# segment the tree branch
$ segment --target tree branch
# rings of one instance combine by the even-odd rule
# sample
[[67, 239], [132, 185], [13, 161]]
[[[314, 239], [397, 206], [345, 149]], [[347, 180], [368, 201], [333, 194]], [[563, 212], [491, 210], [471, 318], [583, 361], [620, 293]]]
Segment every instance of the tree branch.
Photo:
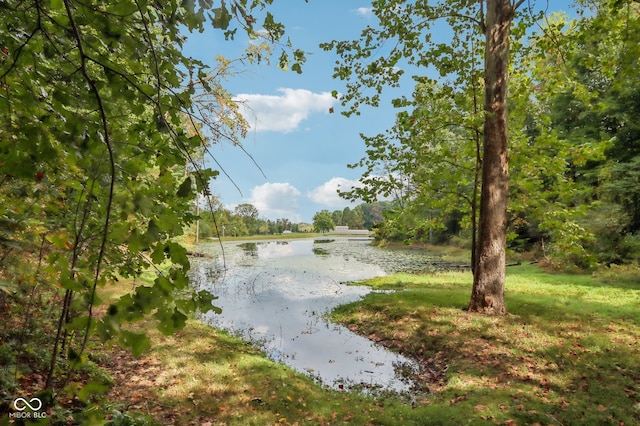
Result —
[[105, 254], [113, 204], [114, 193], [116, 174], [115, 154], [114, 154], [107, 115], [100, 92], [94, 80], [90, 74], [87, 65], [87, 61], [88, 57], [85, 52], [83, 38], [79, 28], [76, 23], [71, 7], [70, 0], [64, 0], [65, 8], [80, 57], [80, 61], [82, 73], [96, 101], [102, 127], [102, 139], [108, 152], [110, 171], [110, 176], [104, 223], [98, 255], [96, 260], [95, 271], [88, 312], [88, 319], [83, 340], [79, 353], [82, 354], [87, 344], [92, 318], [94, 300], [97, 287], [100, 277]]

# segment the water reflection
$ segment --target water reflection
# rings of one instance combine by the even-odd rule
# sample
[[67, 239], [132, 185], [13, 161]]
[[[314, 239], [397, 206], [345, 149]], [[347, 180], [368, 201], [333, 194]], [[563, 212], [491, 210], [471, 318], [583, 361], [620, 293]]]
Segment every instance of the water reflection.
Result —
[[[342, 389], [355, 386], [376, 387], [402, 392], [408, 391], [411, 385], [396, 371], [401, 364], [405, 373], [415, 368], [408, 359], [394, 354], [345, 328], [327, 321], [324, 314], [338, 305], [358, 300], [371, 290], [367, 287], [342, 285], [346, 281], [356, 281], [386, 273], [379, 266], [358, 260], [353, 254], [369, 250], [368, 241], [353, 241], [338, 239], [322, 243], [322, 248], [316, 247], [312, 239], [286, 241], [268, 241], [225, 245], [227, 272], [218, 280], [203, 279], [201, 284], [218, 297], [215, 304], [223, 309], [221, 315], [207, 314], [206, 320], [216, 326], [234, 331], [245, 338], [261, 344], [270, 357], [317, 378], [327, 385]], [[204, 277], [208, 270], [221, 268], [221, 262], [202, 261], [195, 269], [200, 277]]]
[[242, 249], [247, 255], [252, 256], [257, 256], [258, 254], [257, 247], [257, 243], [255, 242], [245, 242], [247, 243], [242, 243], [237, 246]]
[[316, 247], [312, 247], [314, 248], [312, 250], [315, 255], [323, 256], [324, 255], [329, 255], [329, 251], [325, 249]]

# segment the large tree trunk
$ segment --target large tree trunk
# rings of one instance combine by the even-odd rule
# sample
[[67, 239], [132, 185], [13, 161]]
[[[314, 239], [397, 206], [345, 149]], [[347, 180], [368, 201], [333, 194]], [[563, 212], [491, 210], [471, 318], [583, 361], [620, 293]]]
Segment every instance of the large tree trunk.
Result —
[[514, 7], [509, 0], [486, 0], [486, 15], [485, 90], [485, 112], [482, 175], [482, 184], [480, 206], [479, 234], [473, 287], [469, 310], [490, 314], [506, 314], [504, 302], [507, 206], [508, 192], [507, 119], [508, 119], [507, 100], [510, 25], [513, 19]]

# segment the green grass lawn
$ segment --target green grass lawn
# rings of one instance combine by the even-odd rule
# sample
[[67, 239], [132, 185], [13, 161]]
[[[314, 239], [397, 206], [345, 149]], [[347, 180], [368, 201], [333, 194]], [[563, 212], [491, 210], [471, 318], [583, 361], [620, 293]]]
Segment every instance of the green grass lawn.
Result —
[[372, 294], [362, 302], [342, 307], [333, 313], [333, 318], [408, 354], [420, 354], [424, 357], [445, 356], [449, 365], [446, 384], [427, 401], [423, 411], [431, 419], [441, 419], [442, 424], [574, 424], [640, 424], [640, 284], [637, 272], [619, 280], [610, 275], [597, 278], [585, 275], [549, 274], [536, 267], [528, 265], [508, 268], [506, 298], [509, 315], [502, 317], [485, 317], [463, 311], [469, 299], [471, 278], [469, 273], [444, 273], [425, 276], [397, 275], [375, 279], [366, 283], [376, 288], [400, 290], [391, 294]]
[[441, 378], [430, 382], [431, 392], [412, 402], [390, 397], [372, 397], [325, 389], [309, 378], [268, 360], [256, 349], [234, 337], [194, 321], [176, 335], [167, 337], [152, 331], [154, 346], [146, 356], [160, 366], [153, 373], [145, 398], [153, 403], [145, 409], [149, 413], [170, 410], [173, 414], [159, 417], [181, 424], [242, 425], [297, 424], [302, 425], [354, 424], [363, 425], [599, 425], [603, 424], [628, 425], [640, 424], [640, 288], [637, 271], [602, 274], [597, 277], [566, 274], [549, 274], [534, 266], [509, 267], [506, 298], [509, 314], [502, 317], [484, 317], [464, 311], [470, 295], [471, 277], [469, 273], [441, 273], [421, 276], [401, 274], [371, 280], [366, 283], [377, 289], [395, 289], [394, 293], [373, 293], [360, 302], [341, 307], [332, 314], [333, 319], [396, 350], [447, 371]]

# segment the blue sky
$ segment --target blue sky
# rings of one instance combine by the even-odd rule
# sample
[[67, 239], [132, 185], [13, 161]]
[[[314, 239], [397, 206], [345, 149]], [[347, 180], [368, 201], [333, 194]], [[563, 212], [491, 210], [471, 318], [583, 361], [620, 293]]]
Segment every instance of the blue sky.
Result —
[[[337, 197], [337, 187], [347, 188], [360, 177], [361, 170], [348, 168], [347, 164], [356, 162], [365, 155], [365, 146], [358, 134], [375, 135], [392, 126], [397, 112], [388, 101], [400, 95], [412, 95], [413, 85], [411, 79], [398, 89], [388, 90], [380, 107], [361, 109], [361, 115], [348, 118], [341, 115], [339, 102], [331, 97], [331, 90], [344, 91], [343, 82], [331, 79], [336, 58], [331, 52], [324, 52], [318, 46], [322, 41], [357, 39], [362, 29], [375, 22], [368, 1], [328, 0], [289, 0], [275, 2], [269, 9], [286, 27], [286, 32], [295, 47], [308, 52], [302, 74], [281, 71], [275, 66], [276, 58], [271, 65], [251, 65], [236, 68], [238, 74], [223, 84], [238, 99], [242, 99], [252, 110], [244, 114], [252, 126], [243, 144], [260, 168], [240, 149], [224, 143], [213, 145], [212, 153], [233, 180], [221, 175], [212, 185], [213, 193], [230, 209], [241, 203], [251, 203], [257, 207], [262, 217], [270, 219], [287, 218], [295, 222], [310, 222], [314, 214], [323, 209], [334, 210], [357, 205]], [[220, 31], [208, 30], [201, 34], [190, 34], [184, 53], [212, 64], [217, 55], [233, 58], [240, 57], [249, 40], [239, 31], [235, 41], [225, 41]], [[567, 1], [550, 0], [554, 9], [560, 9]], [[336, 113], [329, 113], [332, 106]]]

